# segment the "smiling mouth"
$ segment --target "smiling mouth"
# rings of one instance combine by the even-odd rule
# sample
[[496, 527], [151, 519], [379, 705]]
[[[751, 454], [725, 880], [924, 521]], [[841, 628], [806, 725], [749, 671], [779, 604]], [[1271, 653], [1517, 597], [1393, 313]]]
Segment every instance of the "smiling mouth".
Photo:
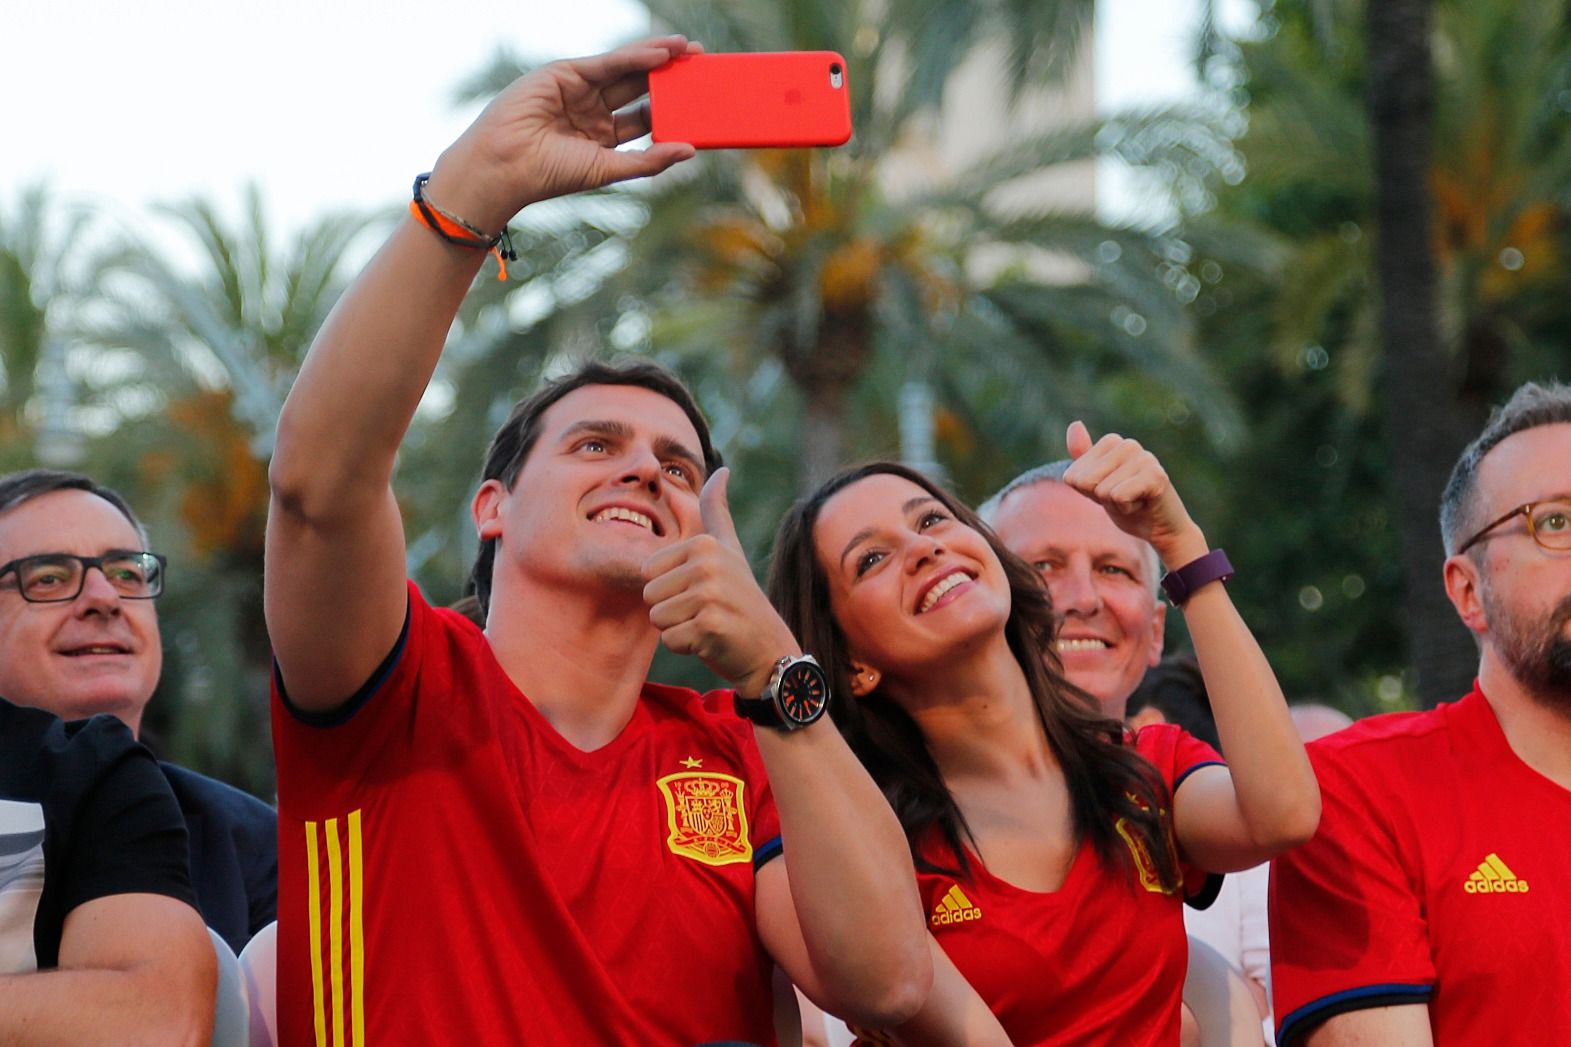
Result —
[[942, 578], [926, 592], [916, 613], [921, 614], [930, 610], [942, 597], [955, 588], [974, 579], [963, 571], [958, 570]]
[[1077, 638], [1073, 639], [1062, 639], [1055, 641], [1054, 648], [1059, 654], [1074, 652], [1107, 650], [1112, 646], [1105, 640], [1094, 638]]
[[610, 507], [593, 514], [589, 519], [594, 523], [604, 523], [614, 521], [629, 523], [643, 528], [658, 536], [663, 535], [662, 531], [651, 517], [638, 511], [622, 507]]
[[90, 645], [61, 652], [68, 657], [100, 656], [107, 655], [127, 655], [131, 653], [129, 649], [121, 646], [111, 645]]

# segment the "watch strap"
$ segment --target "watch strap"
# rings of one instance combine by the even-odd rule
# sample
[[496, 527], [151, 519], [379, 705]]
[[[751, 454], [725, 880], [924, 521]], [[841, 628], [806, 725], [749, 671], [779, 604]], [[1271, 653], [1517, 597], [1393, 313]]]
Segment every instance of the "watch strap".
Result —
[[1234, 570], [1223, 549], [1216, 548], [1185, 565], [1164, 575], [1160, 584], [1173, 605], [1181, 607], [1197, 589], [1214, 581], [1226, 581], [1234, 575]]
[[734, 693], [733, 708], [737, 715], [760, 725], [775, 728], [788, 726], [779, 709], [777, 693], [785, 670], [796, 660], [794, 656], [787, 655], [779, 659], [774, 665], [762, 695], [756, 698], [745, 698], [739, 693]]

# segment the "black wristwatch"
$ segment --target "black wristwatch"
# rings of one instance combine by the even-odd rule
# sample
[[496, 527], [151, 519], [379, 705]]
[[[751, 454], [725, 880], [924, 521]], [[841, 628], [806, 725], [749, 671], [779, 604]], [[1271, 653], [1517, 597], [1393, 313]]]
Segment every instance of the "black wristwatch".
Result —
[[830, 701], [830, 691], [827, 673], [811, 655], [782, 657], [776, 664], [762, 697], [750, 699], [734, 695], [734, 709], [738, 715], [762, 726], [789, 731], [806, 727], [824, 715]]

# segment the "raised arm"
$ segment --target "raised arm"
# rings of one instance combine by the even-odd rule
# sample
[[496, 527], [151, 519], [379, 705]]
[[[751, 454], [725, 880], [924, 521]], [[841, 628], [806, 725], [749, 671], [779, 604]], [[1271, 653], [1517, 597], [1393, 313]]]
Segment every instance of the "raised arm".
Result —
[[[1207, 584], [1196, 590], [1182, 608], [1228, 761], [1228, 768], [1201, 768], [1183, 782], [1174, 800], [1175, 830], [1187, 856], [1203, 868], [1223, 872], [1252, 867], [1313, 835], [1320, 813], [1319, 791], [1278, 682], [1257, 641], [1236, 610], [1223, 584]], [[1168, 570], [1180, 569], [1210, 551], [1204, 535], [1191, 518], [1156, 457], [1132, 440], [1110, 433], [1094, 444], [1083, 423], [1075, 422], [1068, 431], [1069, 453], [1074, 460], [1063, 481], [1101, 504], [1119, 527], [1153, 545]]]
[[215, 950], [199, 915], [187, 903], [155, 894], [118, 894], [90, 900], [72, 910], [64, 922], [57, 969], [0, 977], [0, 1047], [205, 1047], [211, 1037], [217, 978]]
[[[928, 993], [932, 972], [925, 926], [907, 843], [890, 806], [826, 716], [799, 730], [754, 729], [780, 817], [784, 856], [760, 868], [754, 900], [760, 936], [776, 962], [811, 999], [830, 1012], [873, 1027], [900, 1023], [915, 1013]], [[645, 601], [667, 647], [679, 654], [695, 654], [746, 697], [762, 695], [776, 661], [801, 649], [756, 582], [733, 527], [725, 496], [727, 471], [721, 470], [706, 483], [700, 498], [705, 533], [660, 551], [645, 566]]]
[[[337, 305], [317, 337], [283, 407], [272, 466], [264, 594], [268, 628], [291, 701], [305, 710], [324, 712], [349, 699], [393, 647], [404, 617], [404, 535], [391, 483], [396, 453], [432, 374], [456, 311], [486, 255], [450, 244], [411, 218], [404, 220]], [[658, 172], [693, 154], [690, 146], [666, 143], [641, 152], [617, 152], [616, 145], [648, 132], [647, 109], [634, 103], [646, 92], [648, 71], [689, 48], [683, 37], [656, 38], [599, 56], [549, 64], [510, 84], [440, 157], [423, 194], [431, 204], [489, 234], [499, 232], [518, 210], [532, 202]]]

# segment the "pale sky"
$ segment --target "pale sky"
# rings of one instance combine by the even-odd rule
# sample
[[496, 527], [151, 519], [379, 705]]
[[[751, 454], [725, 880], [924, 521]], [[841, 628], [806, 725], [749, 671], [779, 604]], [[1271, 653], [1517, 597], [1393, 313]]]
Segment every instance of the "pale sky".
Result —
[[[593, 52], [648, 25], [645, 13], [631, 0], [523, 1], [505, 4], [492, 0], [269, 0], [263, 5], [204, 0], [74, 0], [70, 3], [17, 0], [6, 5], [0, 47], [0, 139], [0, 209], [11, 210], [21, 187], [46, 178], [58, 197], [104, 204], [114, 213], [135, 217], [144, 205], [204, 193], [232, 209], [247, 181], [260, 184], [275, 226], [288, 231], [337, 206], [383, 207], [406, 198], [412, 175], [427, 168], [474, 114], [451, 103], [455, 84], [485, 64], [498, 47], [541, 59]], [[1187, 58], [1196, 0], [1103, 0], [1097, 37], [1097, 90], [1103, 109], [1180, 96], [1191, 87]], [[1232, 0], [1233, 23], [1248, 17], [1249, 0]]]

